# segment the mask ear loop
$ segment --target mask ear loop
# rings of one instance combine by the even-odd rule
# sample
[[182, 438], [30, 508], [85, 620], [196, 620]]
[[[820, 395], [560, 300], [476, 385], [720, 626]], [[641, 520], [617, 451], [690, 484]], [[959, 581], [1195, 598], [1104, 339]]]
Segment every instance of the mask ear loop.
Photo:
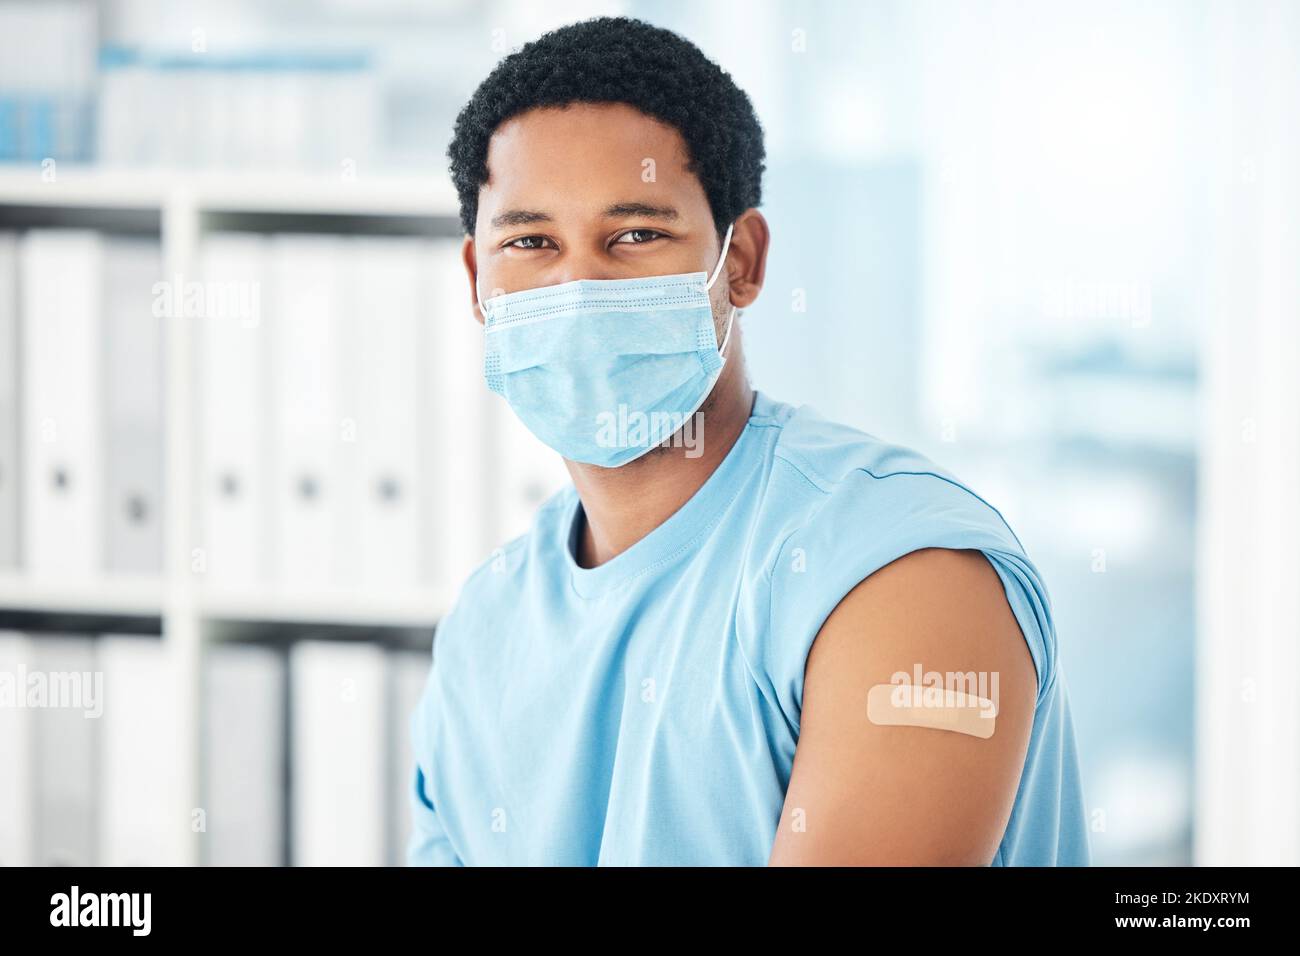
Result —
[[488, 315], [480, 296], [478, 279], [479, 277], [476, 271], [475, 282], [475, 286], [476, 302], [480, 311], [486, 322]]
[[[725, 262], [727, 250], [734, 226], [734, 222], [729, 225], [723, 242], [721, 254], [712, 276], [708, 281], [705, 287], [706, 290], [710, 289], [718, 277]], [[723, 340], [719, 348], [720, 355], [725, 351], [737, 311], [736, 307], [732, 306]], [[725, 365], [726, 356], [722, 356]]]
[[727, 329], [724, 335], [723, 341], [719, 347], [719, 353], [722, 357], [724, 365], [726, 361], [726, 356], [721, 353], [725, 352], [732, 328], [734, 324], [734, 319], [738, 313], [738, 309], [734, 306], [732, 306], [730, 315], [728, 321]]
[[710, 289], [716, 280], [721, 271], [722, 267], [725, 262], [727, 251], [734, 226], [734, 222], [729, 225], [725, 235], [719, 259], [712, 276], [708, 281], [705, 287], [706, 291]]

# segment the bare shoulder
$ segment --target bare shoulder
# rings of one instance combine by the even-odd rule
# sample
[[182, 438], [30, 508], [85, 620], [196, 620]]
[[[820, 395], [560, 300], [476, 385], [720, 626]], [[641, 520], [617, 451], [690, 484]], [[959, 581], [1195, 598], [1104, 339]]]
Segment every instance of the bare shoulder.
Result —
[[[1033, 661], [996, 569], [981, 551], [932, 548], [911, 552], [869, 575], [847, 594], [821, 627], [806, 661], [799, 739], [792, 778], [771, 861], [778, 863], [987, 864], [993, 857], [1013, 805], [1032, 725], [1038, 683]], [[994, 732], [985, 739], [947, 728], [882, 725], [867, 719], [867, 694], [872, 686], [889, 683], [897, 673], [986, 675], [998, 695]]]

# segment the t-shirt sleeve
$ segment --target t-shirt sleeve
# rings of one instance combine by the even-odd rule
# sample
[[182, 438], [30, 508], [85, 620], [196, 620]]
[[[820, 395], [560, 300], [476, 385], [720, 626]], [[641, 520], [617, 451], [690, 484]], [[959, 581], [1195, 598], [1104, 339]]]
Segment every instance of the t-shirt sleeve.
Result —
[[766, 692], [780, 708], [793, 734], [799, 733], [806, 659], [821, 626], [848, 592], [870, 574], [906, 554], [928, 547], [981, 550], [996, 570], [1031, 653], [1038, 678], [1038, 702], [1042, 700], [1052, 678], [1054, 638], [1047, 595], [1039, 575], [999, 513], [970, 490], [949, 478], [929, 473], [898, 473], [877, 477], [862, 469], [848, 474], [816, 504], [782, 542], [770, 567], [768, 625], [755, 628], [757, 671], [768, 684]]
[[454, 851], [438, 817], [436, 810], [427, 795], [424, 771], [417, 760], [413, 775], [414, 779], [411, 797], [412, 816], [412, 830], [407, 849], [407, 866], [464, 866]]

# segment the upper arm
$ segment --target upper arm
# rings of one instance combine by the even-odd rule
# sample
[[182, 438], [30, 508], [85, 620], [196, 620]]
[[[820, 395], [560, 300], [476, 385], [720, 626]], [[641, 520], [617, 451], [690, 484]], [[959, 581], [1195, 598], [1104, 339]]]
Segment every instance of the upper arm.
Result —
[[[807, 656], [799, 738], [785, 804], [769, 862], [775, 865], [986, 865], [992, 861], [1009, 819], [1029, 743], [1038, 688], [1035, 664], [996, 571], [981, 551], [931, 548], [909, 553], [868, 576], [843, 598], [822, 626]], [[986, 739], [942, 728], [875, 725], [867, 716], [867, 690], [901, 671], [911, 675], [918, 666], [922, 672], [988, 674], [997, 708], [993, 734]]]

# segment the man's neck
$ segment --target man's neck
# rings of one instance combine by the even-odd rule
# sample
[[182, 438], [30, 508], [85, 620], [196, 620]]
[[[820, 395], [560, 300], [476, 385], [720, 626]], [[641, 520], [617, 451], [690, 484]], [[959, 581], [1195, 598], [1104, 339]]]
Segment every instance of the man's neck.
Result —
[[613, 558], [653, 531], [686, 503], [710, 477], [743, 432], [752, 410], [755, 394], [738, 362], [737, 367], [727, 368], [701, 410], [703, 429], [697, 457], [687, 457], [692, 450], [671, 441], [620, 468], [606, 468], [565, 461], [586, 514], [574, 557], [581, 567], [595, 567]]

